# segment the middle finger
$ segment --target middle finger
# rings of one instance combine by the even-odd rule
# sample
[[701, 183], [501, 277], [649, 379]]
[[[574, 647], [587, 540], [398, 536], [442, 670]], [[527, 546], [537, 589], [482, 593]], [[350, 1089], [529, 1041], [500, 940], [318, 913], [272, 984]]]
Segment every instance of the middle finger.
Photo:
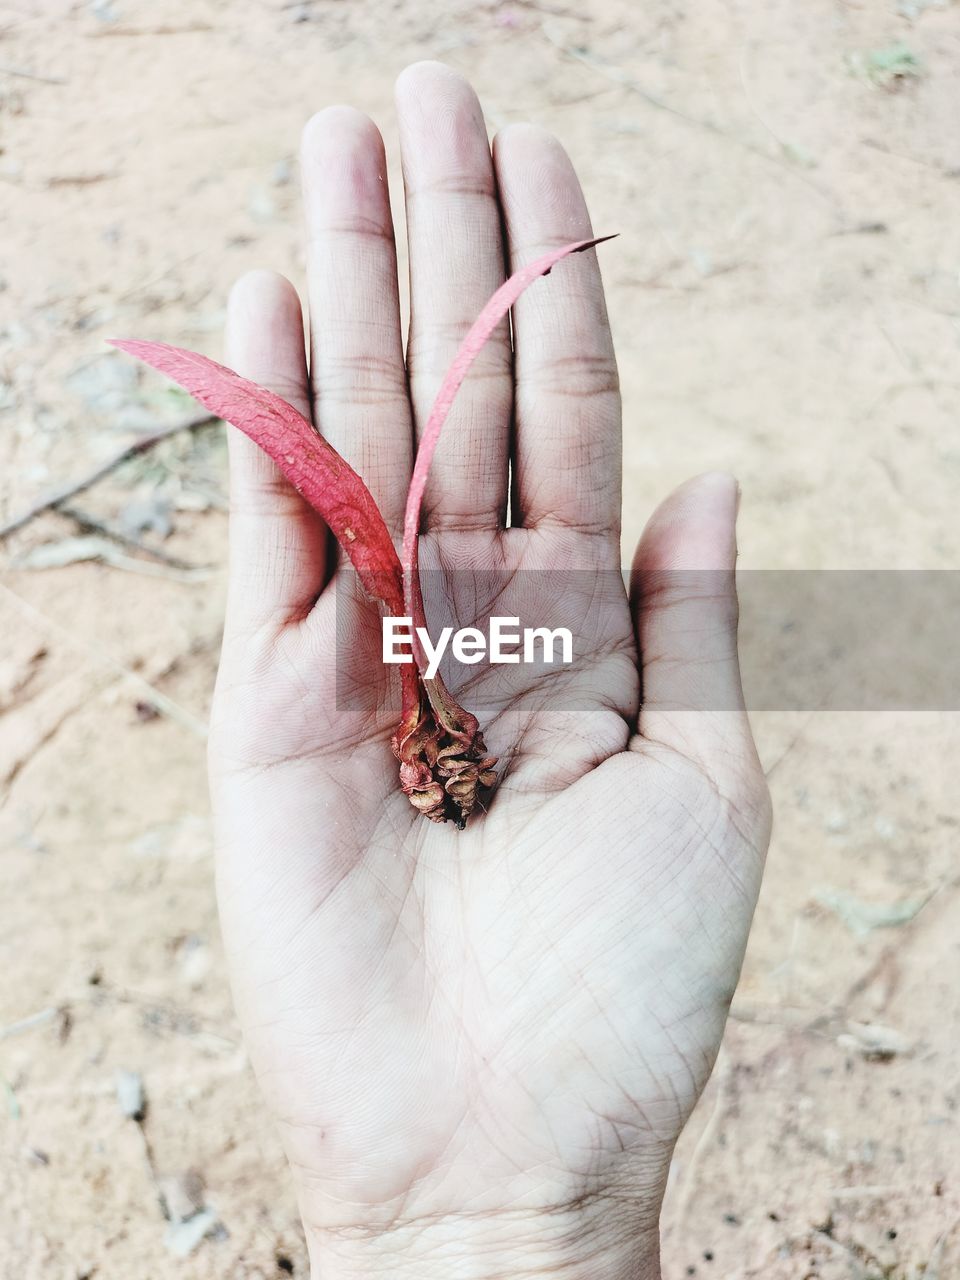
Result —
[[[409, 241], [411, 318], [408, 346], [408, 373], [416, 429], [421, 433], [445, 372], [480, 309], [505, 278], [499, 207], [490, 150], [480, 103], [470, 85], [450, 68], [436, 62], [420, 62], [403, 71], [396, 86]], [[508, 323], [505, 319], [476, 361], [457, 396], [433, 460], [424, 502], [425, 522], [429, 528], [466, 529], [503, 527], [506, 513], [512, 402], [512, 362]]]

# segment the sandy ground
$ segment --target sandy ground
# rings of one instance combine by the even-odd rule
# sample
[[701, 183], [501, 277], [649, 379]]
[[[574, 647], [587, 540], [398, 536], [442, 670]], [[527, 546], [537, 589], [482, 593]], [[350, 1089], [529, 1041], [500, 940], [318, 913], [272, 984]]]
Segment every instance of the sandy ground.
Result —
[[[0, 6], [0, 397], [1, 523], [155, 425], [180, 420], [190, 405], [104, 349], [112, 333], [168, 339], [218, 354], [225, 294], [236, 274], [259, 264], [303, 276], [295, 156], [301, 123], [319, 106], [348, 99], [377, 117], [395, 158], [391, 81], [407, 60], [439, 56], [474, 78], [493, 128], [531, 118], [557, 131], [579, 165], [599, 230], [622, 232], [603, 257], [626, 402], [626, 545], [668, 486], [703, 468], [731, 468], [742, 480], [741, 548], [745, 567], [954, 569], [959, 560], [957, 394], [960, 141], [957, 82], [960, 11], [936, 0], [749, 0], [456, 3], [266, 3], [22, 0]], [[307, 1275], [304, 1251], [278, 1145], [260, 1111], [230, 1007], [216, 925], [201, 736], [220, 638], [225, 534], [222, 438], [210, 429], [177, 436], [74, 501], [91, 519], [124, 528], [178, 562], [148, 559], [50, 512], [5, 541], [0, 604], [0, 822], [3, 917], [0, 935], [0, 1275], [6, 1280], [180, 1280]], [[960, 1275], [960, 999], [956, 899], [958, 715], [830, 712], [801, 709], [755, 716], [778, 816], [768, 875], [719, 1068], [679, 1147], [664, 1215], [666, 1275], [783, 1280], [943, 1280]], [[205, 1205], [210, 1233], [177, 1258], [159, 1193], [185, 1217]], [[141, 1075], [148, 1104], [142, 1124], [124, 1115], [115, 1087], [119, 1070]]]

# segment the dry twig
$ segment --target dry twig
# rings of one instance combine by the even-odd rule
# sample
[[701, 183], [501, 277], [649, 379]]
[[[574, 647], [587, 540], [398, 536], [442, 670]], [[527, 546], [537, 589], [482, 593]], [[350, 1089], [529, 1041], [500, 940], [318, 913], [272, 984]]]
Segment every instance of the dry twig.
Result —
[[63, 78], [50, 76], [4, 65], [0, 67], [0, 74], [5, 74], [14, 77], [28, 79], [37, 82], [52, 85], [63, 85], [67, 83]]
[[193, 573], [201, 567], [174, 555], [161, 548], [148, 545], [140, 540], [125, 533], [111, 524], [102, 521], [91, 514], [71, 506], [61, 505], [57, 509], [60, 514], [74, 521], [81, 529], [101, 535], [123, 546], [153, 558], [173, 569]]
[[12, 1023], [0, 1028], [0, 1040], [15, 1036], [34, 1028], [48, 1023], [54, 1020], [61, 1011], [56, 1007], [50, 1007], [20, 1019]]
[[835, 204], [835, 197], [801, 170], [795, 160], [790, 158], [790, 150], [765, 126], [776, 140], [781, 151], [775, 154], [725, 129], [711, 120], [688, 113], [647, 90], [642, 84], [622, 68], [598, 56], [586, 48], [571, 46], [544, 26], [543, 33], [548, 40], [565, 55], [589, 67], [638, 96], [651, 107], [674, 117], [689, 125], [706, 131], [766, 161], [777, 165], [804, 182], [825, 199]]
[[128, 445], [83, 478], [44, 498], [40, 499], [19, 515], [0, 527], [0, 540], [25, 526], [42, 513], [57, 508], [78, 494], [85, 491], [107, 476], [124, 463], [150, 450], [163, 441], [185, 431], [190, 431], [217, 421], [216, 416], [209, 414], [196, 414], [191, 417], [143, 436]]
[[940, 1235], [928, 1263], [924, 1270], [921, 1280], [941, 1280], [940, 1266], [945, 1248], [948, 1241], [960, 1225], [960, 1216]]
[[127, 666], [105, 653], [101, 647], [85, 642], [72, 631], [60, 625], [4, 584], [0, 583], [0, 592], [23, 615], [47, 632], [55, 635], [66, 644], [80, 651], [93, 662], [125, 678], [144, 693], [147, 699], [157, 710], [182, 726], [202, 740], [207, 738], [207, 726], [203, 721], [162, 692]]

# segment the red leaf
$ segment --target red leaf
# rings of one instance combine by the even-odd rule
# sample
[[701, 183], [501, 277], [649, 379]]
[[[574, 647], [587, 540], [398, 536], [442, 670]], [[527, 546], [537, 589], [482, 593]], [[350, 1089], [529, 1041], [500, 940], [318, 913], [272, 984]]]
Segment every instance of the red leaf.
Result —
[[403, 616], [403, 597], [400, 561], [387, 528], [374, 499], [361, 478], [301, 413], [279, 396], [202, 355], [162, 343], [133, 340], [110, 340], [112, 345], [150, 365], [175, 381], [210, 411], [237, 427], [271, 457], [293, 487], [317, 510], [356, 569], [361, 582], [370, 595], [383, 602], [391, 616]]
[[[516, 272], [492, 295], [469, 330], [444, 378], [432, 408], [419, 443], [406, 503], [402, 555], [403, 577], [405, 592], [405, 614], [412, 617], [414, 627], [426, 627], [418, 570], [418, 537], [423, 496], [430, 467], [442, 428], [466, 374], [500, 322], [527, 288], [539, 278], [549, 273], [556, 264], [570, 254], [582, 252], [615, 237], [605, 236], [569, 243], [542, 256]], [[421, 673], [425, 668], [425, 657], [421, 646], [415, 638], [413, 648]], [[425, 682], [429, 692], [430, 682]]]

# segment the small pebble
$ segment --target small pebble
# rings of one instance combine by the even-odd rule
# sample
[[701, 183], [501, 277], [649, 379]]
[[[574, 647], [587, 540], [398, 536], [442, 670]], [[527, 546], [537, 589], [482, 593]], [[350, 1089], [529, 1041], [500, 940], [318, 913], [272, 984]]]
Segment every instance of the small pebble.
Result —
[[117, 1072], [115, 1079], [116, 1094], [121, 1110], [125, 1116], [139, 1122], [143, 1120], [145, 1114], [146, 1102], [142, 1077], [136, 1072], [122, 1070]]
[[199, 1245], [205, 1236], [217, 1226], [217, 1216], [212, 1210], [206, 1209], [183, 1222], [170, 1224], [164, 1238], [164, 1246], [176, 1258], [187, 1258]]
[[176, 1224], [188, 1221], [205, 1209], [204, 1198], [204, 1182], [201, 1174], [196, 1169], [189, 1169], [184, 1172], [163, 1177], [158, 1180], [158, 1189], [161, 1195], [168, 1220]]

